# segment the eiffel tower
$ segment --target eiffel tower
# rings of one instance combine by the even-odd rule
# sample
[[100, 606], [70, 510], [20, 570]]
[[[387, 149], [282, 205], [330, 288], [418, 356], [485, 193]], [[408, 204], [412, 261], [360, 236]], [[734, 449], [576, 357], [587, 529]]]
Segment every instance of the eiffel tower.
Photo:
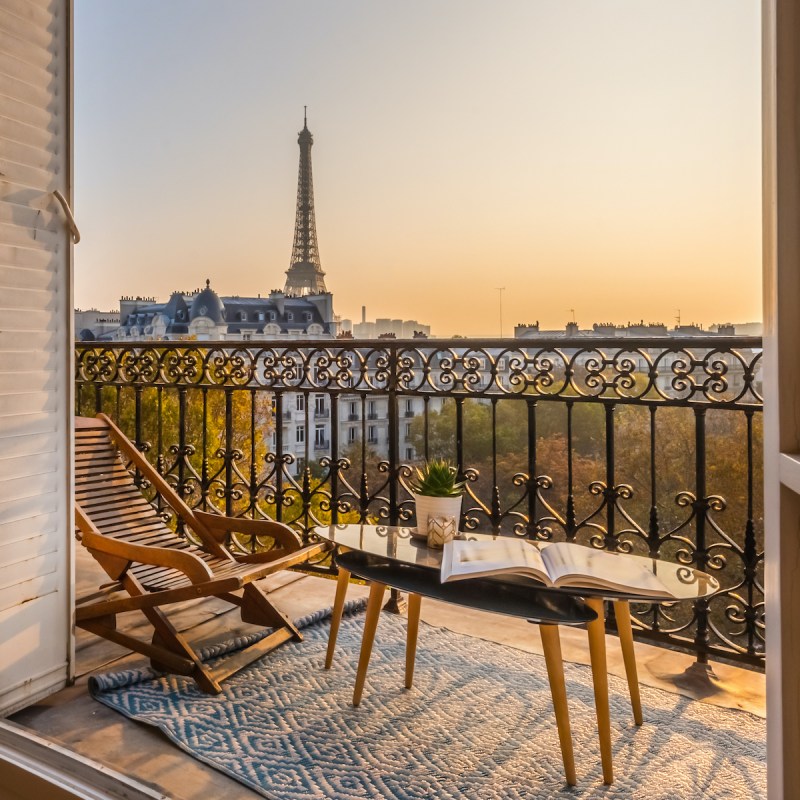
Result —
[[287, 277], [284, 289], [285, 295], [300, 296], [327, 292], [318, 252], [313, 195], [311, 152], [313, 137], [307, 126], [307, 117], [304, 106], [304, 129], [299, 133], [298, 142], [300, 149], [296, 218], [291, 264], [286, 273]]

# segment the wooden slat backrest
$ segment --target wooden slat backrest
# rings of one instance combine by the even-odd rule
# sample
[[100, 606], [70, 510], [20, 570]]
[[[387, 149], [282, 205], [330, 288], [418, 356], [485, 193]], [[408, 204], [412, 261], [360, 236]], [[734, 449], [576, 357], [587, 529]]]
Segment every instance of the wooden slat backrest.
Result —
[[205, 526], [193, 513], [171, 486], [155, 469], [135, 446], [114, 423], [109, 417], [103, 414], [98, 414], [96, 420], [103, 423], [108, 427], [111, 436], [119, 450], [126, 459], [131, 462], [156, 490], [164, 501], [186, 525], [190, 527], [203, 543], [203, 547], [220, 558], [231, 561], [235, 560], [225, 548], [219, 543]]
[[[232, 560], [228, 554], [222, 559], [190, 543], [172, 531], [144, 496], [119, 454], [109, 426], [103, 420], [81, 420], [83, 424], [75, 424], [75, 500], [81, 512], [89, 519], [98, 533], [118, 540], [191, 552], [216, 569]], [[161, 586], [169, 582], [183, 582], [186, 578], [178, 571], [136, 564], [131, 571], [146, 584]]]
[[179, 537], [166, 525], [135, 484], [134, 479], [121, 460], [107, 430], [91, 431], [76, 429], [76, 460], [75, 464], [76, 486], [76, 501], [101, 534], [124, 540], [130, 531], [143, 525], [179, 542]]

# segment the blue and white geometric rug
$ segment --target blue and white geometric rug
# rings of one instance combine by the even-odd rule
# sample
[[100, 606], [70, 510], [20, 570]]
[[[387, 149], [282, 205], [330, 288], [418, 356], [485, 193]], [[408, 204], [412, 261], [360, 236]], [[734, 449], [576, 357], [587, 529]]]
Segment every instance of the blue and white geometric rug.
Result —
[[333, 668], [327, 673], [322, 667], [328, 635], [327, 611], [301, 620], [305, 641], [287, 643], [226, 682], [221, 696], [204, 695], [188, 679], [143, 672], [122, 672], [92, 678], [90, 689], [97, 700], [136, 720], [159, 727], [178, 746], [272, 800], [327, 798], [334, 800], [532, 800], [601, 798], [605, 800], [755, 800], [766, 797], [765, 721], [744, 712], [722, 709], [643, 685], [644, 727], [634, 727], [625, 681], [609, 676], [615, 777], [612, 787], [602, 785], [590, 669], [584, 665], [564, 664], [578, 775], [578, 787], [566, 787], [543, 657], [422, 624], [420, 629], [413, 690], [403, 689], [405, 619], [393, 614], [382, 614], [360, 709], [350, 705], [364, 617], [352, 614], [343, 618]]

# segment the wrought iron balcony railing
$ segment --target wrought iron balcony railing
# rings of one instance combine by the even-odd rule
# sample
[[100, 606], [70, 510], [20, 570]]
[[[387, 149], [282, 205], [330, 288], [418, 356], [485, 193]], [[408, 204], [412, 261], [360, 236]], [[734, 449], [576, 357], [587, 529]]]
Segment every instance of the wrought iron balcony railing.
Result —
[[[449, 457], [468, 481], [461, 527], [541, 540], [568, 540], [612, 550], [668, 559], [714, 572], [723, 588], [719, 595], [693, 604], [638, 604], [634, 610], [639, 636], [693, 650], [702, 662], [712, 655], [760, 666], [764, 654], [763, 513], [761, 447], [760, 338], [706, 336], [685, 338], [555, 340], [327, 340], [298, 342], [82, 344], [76, 346], [77, 410], [87, 415], [101, 410], [114, 416], [189, 504], [246, 516], [273, 516], [307, 534], [316, 524], [377, 519], [391, 524], [413, 521], [413, 502], [407, 485], [414, 465], [401, 459], [401, 420], [407, 397], [421, 398], [422, 413], [410, 419], [406, 442], [420, 458]], [[303, 396], [297, 423], [313, 431], [314, 396], [325, 393], [330, 411], [330, 453], [316, 459], [313, 440], [300, 443], [276, 421]], [[373, 445], [368, 443], [369, 402], [379, 397], [389, 439]], [[340, 431], [340, 402], [359, 404], [360, 436], [350, 442], [351, 425]], [[237, 538], [233, 546], [256, 549], [258, 542]]]

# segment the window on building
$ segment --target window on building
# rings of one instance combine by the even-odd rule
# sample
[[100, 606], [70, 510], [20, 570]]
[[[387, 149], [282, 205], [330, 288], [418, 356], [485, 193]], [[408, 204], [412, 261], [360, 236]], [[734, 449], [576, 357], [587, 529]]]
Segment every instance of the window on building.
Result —
[[367, 439], [369, 443], [374, 444], [378, 441], [377, 435], [377, 431], [376, 426], [369, 425], [367, 430], [368, 432]]
[[247, 319], [247, 313], [244, 311], [239, 311], [238, 313], [238, 317], [239, 321], [246, 321]]
[[373, 399], [368, 402], [368, 419], [377, 419], [376, 403]]
[[406, 423], [405, 426], [405, 437], [408, 438], [411, 436], [411, 423]]
[[312, 320], [313, 316], [311, 312], [305, 312], [304, 315], [305, 321], [309, 322]]
[[315, 445], [319, 446], [323, 446], [325, 443], [325, 425], [316, 425], [315, 430]]
[[257, 311], [257, 320], [260, 321], [265, 321], [265, 314], [263, 311], [259, 311], [258, 313]]
[[352, 444], [356, 442], [357, 438], [357, 429], [355, 427], [348, 429], [347, 439], [348, 437], [348, 443]]
[[349, 410], [348, 414], [350, 420], [354, 420], [358, 419], [358, 411], [357, 404], [354, 400], [349, 403]]
[[414, 452], [414, 448], [411, 447], [407, 447], [405, 452], [405, 456], [406, 460], [410, 461], [414, 459], [415, 454]]
[[296, 397], [296, 410], [301, 412], [305, 410], [305, 396], [299, 393]]
[[275, 321], [276, 317], [276, 313], [274, 311], [270, 311], [268, 315], [269, 320], [271, 321]]
[[319, 416], [324, 415], [325, 411], [325, 395], [316, 395], [315, 400], [315, 414]]
[[287, 321], [293, 321], [294, 317], [293, 312], [288, 312], [287, 311], [286, 316]]
[[305, 442], [305, 425], [298, 425], [296, 429], [296, 443], [300, 444]]

